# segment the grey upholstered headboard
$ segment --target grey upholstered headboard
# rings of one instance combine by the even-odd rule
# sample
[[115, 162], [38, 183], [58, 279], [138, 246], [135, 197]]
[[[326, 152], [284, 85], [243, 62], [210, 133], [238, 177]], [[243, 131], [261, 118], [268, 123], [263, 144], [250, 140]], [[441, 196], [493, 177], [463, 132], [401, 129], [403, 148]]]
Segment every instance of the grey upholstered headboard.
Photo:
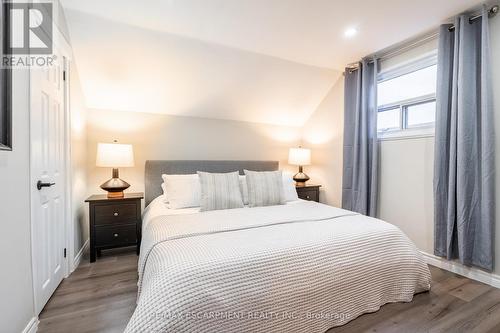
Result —
[[193, 174], [199, 171], [222, 173], [229, 172], [238, 171], [243, 175], [243, 169], [258, 171], [274, 171], [279, 169], [279, 161], [245, 161], [223, 160], [219, 161], [215, 160], [147, 160], [145, 166], [145, 206], [149, 205], [151, 201], [163, 193], [161, 187], [162, 181], [161, 174]]

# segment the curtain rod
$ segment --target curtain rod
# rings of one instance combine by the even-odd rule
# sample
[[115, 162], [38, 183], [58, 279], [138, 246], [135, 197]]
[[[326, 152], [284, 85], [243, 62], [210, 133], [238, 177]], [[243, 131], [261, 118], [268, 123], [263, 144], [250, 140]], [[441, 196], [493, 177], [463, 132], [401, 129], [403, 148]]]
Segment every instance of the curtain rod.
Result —
[[[367, 62], [372, 64], [374, 61], [373, 59], [384, 60], [400, 54], [412, 49], [427, 42], [438, 37], [438, 31], [434, 31], [421, 36], [413, 39], [413, 40], [396, 44], [390, 47], [385, 50], [379, 51], [370, 55], [363, 57], [364, 59], [369, 58], [373, 58]], [[346, 68], [351, 72], [358, 69], [359, 65], [359, 62], [355, 62], [347, 65]], [[396, 45], [401, 45], [399, 47]]]
[[[386, 52], [382, 51], [379, 51], [379, 56], [375, 53], [371, 55], [363, 58], [369, 58], [386, 59], [401, 53], [412, 48], [421, 44], [438, 36], [438, 30], [433, 33], [429, 34], [399, 48], [395, 49], [391, 47], [392, 50]], [[494, 4], [488, 11], [489, 18], [495, 16], [499, 11], [499, 6]], [[345, 68], [351, 72], [357, 70], [359, 66], [359, 62], [355, 62], [347, 65]], [[477, 14], [469, 18], [469, 22], [472, 22], [483, 16], [482, 14]], [[450, 32], [455, 29], [454, 25], [449, 28]]]
[[[498, 13], [499, 9], [499, 6], [497, 5], [492, 6], [487, 12], [490, 18], [494, 16]], [[482, 14], [478, 14], [469, 18], [469, 23], [471, 23], [476, 20], [482, 17]], [[455, 28], [455, 26], [453, 25], [447, 29], [452, 32]]]

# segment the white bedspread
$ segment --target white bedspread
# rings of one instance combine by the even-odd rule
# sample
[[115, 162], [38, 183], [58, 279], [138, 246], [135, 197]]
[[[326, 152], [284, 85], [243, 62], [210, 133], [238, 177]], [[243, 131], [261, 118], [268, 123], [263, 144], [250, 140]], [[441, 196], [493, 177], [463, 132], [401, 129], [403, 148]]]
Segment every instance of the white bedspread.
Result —
[[341, 325], [364, 313], [375, 311], [382, 305], [390, 302], [411, 301], [415, 293], [430, 289], [430, 273], [420, 253], [413, 244], [397, 227], [379, 220], [317, 203], [303, 201], [292, 205], [238, 209], [176, 215], [161, 215], [152, 218], [144, 229], [139, 266], [139, 287], [138, 304], [125, 332], [296, 332], [321, 333], [334, 326]]

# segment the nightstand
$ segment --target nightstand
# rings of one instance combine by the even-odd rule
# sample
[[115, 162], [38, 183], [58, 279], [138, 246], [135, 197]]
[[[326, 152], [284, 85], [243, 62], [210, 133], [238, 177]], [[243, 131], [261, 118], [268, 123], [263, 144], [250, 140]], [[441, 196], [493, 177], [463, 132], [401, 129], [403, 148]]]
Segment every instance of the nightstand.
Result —
[[90, 232], [90, 262], [95, 262], [96, 256], [100, 256], [101, 250], [129, 246], [137, 245], [137, 254], [139, 254], [141, 238], [141, 229], [142, 225], [141, 214], [141, 201], [144, 197], [143, 193], [127, 193], [121, 198], [108, 198], [106, 194], [90, 196], [85, 202], [89, 202]]
[[321, 185], [306, 184], [305, 186], [296, 186], [296, 190], [299, 198], [304, 200], [313, 201], [319, 202], [319, 189]]

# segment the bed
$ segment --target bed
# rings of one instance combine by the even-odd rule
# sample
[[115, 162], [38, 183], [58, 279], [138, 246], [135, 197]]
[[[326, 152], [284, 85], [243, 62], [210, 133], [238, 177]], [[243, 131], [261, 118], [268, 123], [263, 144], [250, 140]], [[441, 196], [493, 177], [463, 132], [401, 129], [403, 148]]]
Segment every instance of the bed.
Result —
[[429, 270], [417, 247], [396, 227], [383, 221], [319, 203], [300, 200], [277, 206], [246, 208], [201, 212], [194, 208], [168, 210], [161, 200], [161, 173], [188, 174], [198, 171], [225, 172], [247, 169], [262, 171], [278, 170], [278, 163], [273, 161], [147, 161], [145, 175], [145, 200], [147, 207], [144, 214], [141, 251], [138, 267], [139, 274], [137, 307], [125, 332], [298, 332], [321, 333], [335, 326], [343, 325], [364, 313], [377, 311], [382, 305], [393, 302], [410, 302], [415, 294], [429, 290], [431, 279]]

